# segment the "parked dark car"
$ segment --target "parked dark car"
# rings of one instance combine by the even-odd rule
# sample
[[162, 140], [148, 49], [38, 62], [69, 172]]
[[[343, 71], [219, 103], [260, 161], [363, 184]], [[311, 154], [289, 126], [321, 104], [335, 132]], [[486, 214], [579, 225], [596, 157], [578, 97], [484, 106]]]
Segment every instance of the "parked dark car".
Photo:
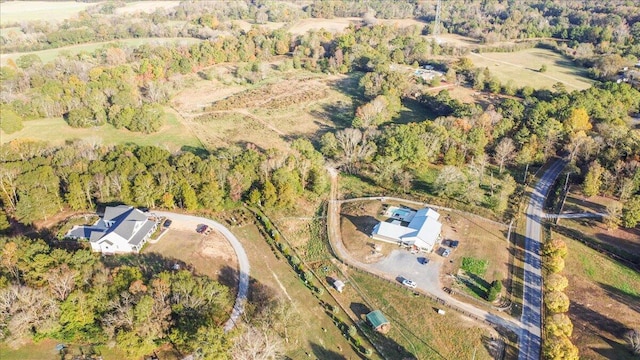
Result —
[[459, 243], [459, 241], [450, 241], [449, 244], [450, 247], [454, 249], [458, 247]]
[[170, 225], [172, 224], [172, 221], [168, 219], [164, 221], [163, 226], [167, 228], [171, 226]]
[[204, 233], [210, 228], [206, 225], [201, 225], [201, 226], [197, 228], [197, 232], [202, 234], [203, 233]]

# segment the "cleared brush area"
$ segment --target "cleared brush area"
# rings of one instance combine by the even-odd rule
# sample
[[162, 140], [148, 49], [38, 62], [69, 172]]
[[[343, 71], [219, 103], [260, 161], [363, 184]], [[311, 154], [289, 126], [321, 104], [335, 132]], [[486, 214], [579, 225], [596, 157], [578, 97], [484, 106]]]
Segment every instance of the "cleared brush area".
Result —
[[[530, 86], [537, 89], [542, 88], [551, 89], [553, 85], [559, 82], [564, 84], [569, 91], [589, 88], [592, 84], [591, 80], [587, 78], [587, 73], [586, 69], [575, 66], [570, 60], [550, 50], [534, 48], [514, 52], [494, 53], [470, 53], [469, 57], [476, 67], [488, 68], [492, 75], [504, 83], [511, 81], [518, 86]], [[539, 72], [543, 64], [548, 69], [544, 72]]]

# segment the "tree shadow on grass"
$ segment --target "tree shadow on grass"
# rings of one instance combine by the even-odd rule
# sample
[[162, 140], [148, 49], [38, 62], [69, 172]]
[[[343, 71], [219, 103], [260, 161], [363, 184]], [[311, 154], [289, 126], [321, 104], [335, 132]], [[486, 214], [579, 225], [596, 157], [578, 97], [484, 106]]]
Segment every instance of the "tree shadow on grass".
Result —
[[337, 360], [346, 360], [346, 357], [335, 351], [326, 348], [320, 345], [315, 343], [311, 343], [310, 345], [314, 356], [318, 359]]
[[[222, 284], [230, 288], [237, 288], [239, 281], [239, 273], [237, 269], [225, 265], [219, 272], [218, 275], [217, 281]], [[251, 288], [251, 282], [250, 285]]]
[[628, 345], [625, 345], [618, 342], [612, 340], [603, 336], [599, 336], [601, 340], [607, 343], [611, 348], [602, 348], [590, 347], [591, 350], [599, 354], [607, 359], [628, 360], [638, 359], [638, 355], [633, 354]]
[[640, 314], [640, 296], [614, 287], [607, 284], [599, 283], [598, 284], [606, 293], [609, 297], [623, 304], [625, 304], [634, 311]]
[[191, 270], [193, 269], [183, 261], [173, 258], [166, 257], [158, 253], [152, 252], [149, 253], [101, 256], [101, 261], [106, 267], [111, 269], [122, 266], [129, 266], [139, 268], [145, 277], [149, 279], [155, 275], [164, 271], [178, 270], [182, 269]]
[[579, 303], [571, 303], [570, 310], [570, 315], [589, 329], [589, 331], [596, 333], [607, 333], [616, 338], [622, 338], [625, 332], [629, 330], [625, 325], [617, 320], [612, 319], [585, 306]]

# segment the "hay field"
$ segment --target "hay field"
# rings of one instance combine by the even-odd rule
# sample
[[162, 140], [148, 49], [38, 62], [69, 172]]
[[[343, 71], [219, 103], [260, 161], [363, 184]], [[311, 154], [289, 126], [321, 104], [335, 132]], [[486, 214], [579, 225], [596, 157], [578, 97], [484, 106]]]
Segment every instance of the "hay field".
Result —
[[104, 144], [118, 144], [135, 143], [139, 145], [153, 145], [165, 148], [171, 151], [180, 150], [183, 146], [202, 147], [195, 135], [183, 124], [177, 120], [177, 114], [170, 109], [164, 109], [168, 112], [164, 119], [165, 125], [158, 132], [151, 134], [132, 132], [125, 129], [115, 129], [112, 125], [108, 124], [95, 128], [72, 128], [61, 118], [50, 118], [27, 121], [23, 121], [24, 129], [8, 135], [0, 130], [0, 145], [16, 139], [31, 139], [47, 141], [54, 144], [63, 144], [66, 140], [79, 139], [85, 139]]
[[49, 1], [12, 1], [10, 2], [2, 2], [0, 5], [0, 24], [7, 24], [25, 21], [37, 20], [58, 21], [74, 17], [80, 12], [91, 6], [95, 6], [95, 3], [85, 3], [70, 1], [51, 2]]
[[[592, 80], [588, 79], [586, 69], [575, 66], [566, 58], [549, 50], [536, 48], [532, 48], [516, 52], [494, 53], [470, 53], [469, 57], [476, 67], [489, 68], [491, 74], [504, 83], [511, 81], [517, 86], [530, 86], [537, 89], [542, 88], [551, 89], [554, 84], [560, 82], [564, 84], [568, 91], [587, 89], [593, 84]], [[547, 65], [547, 71], [543, 73], [538, 71], [542, 65]]]

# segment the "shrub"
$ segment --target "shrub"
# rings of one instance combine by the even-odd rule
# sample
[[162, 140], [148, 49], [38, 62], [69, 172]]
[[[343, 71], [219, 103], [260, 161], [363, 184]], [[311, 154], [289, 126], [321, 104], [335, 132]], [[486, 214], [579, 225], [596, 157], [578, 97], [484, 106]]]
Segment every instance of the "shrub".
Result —
[[469, 257], [464, 257], [462, 260], [462, 269], [469, 273], [471, 273], [482, 277], [485, 273], [488, 265], [488, 261], [486, 260], [477, 259]]
[[573, 325], [569, 317], [565, 314], [555, 314], [552, 316], [550, 316], [545, 319], [545, 330], [548, 337], [555, 337], [563, 335], [569, 337], [572, 335]]
[[562, 240], [557, 238], [549, 241], [544, 244], [542, 251], [543, 255], [552, 256], [558, 256], [564, 259], [567, 255], [568, 251], [566, 243]]
[[322, 287], [317, 287], [316, 286], [315, 291], [318, 296], [322, 296], [324, 293], [324, 288]]
[[543, 354], [545, 359], [556, 360], [579, 360], [579, 352], [577, 347], [571, 343], [570, 339], [566, 336], [562, 335], [563, 336], [553, 336], [549, 338], [544, 342], [543, 349]]
[[349, 326], [348, 330], [348, 334], [353, 337], [355, 334], [356, 336], [357, 331], [356, 327], [352, 325], [350, 326]]
[[373, 353], [372, 349], [368, 348], [365, 348], [364, 353], [367, 356], [371, 356]]
[[545, 262], [545, 265], [548, 271], [552, 273], [557, 273], [561, 272], [564, 268], [565, 267], [565, 263], [563, 258], [559, 256], [551, 256], [553, 257], [549, 257]]
[[492, 283], [490, 288], [487, 294], [487, 300], [493, 302], [491, 301], [495, 301], [499, 293], [501, 292], [502, 288], [502, 283], [498, 280], [494, 280]]
[[562, 275], [554, 273], [547, 277], [547, 279], [545, 282], [545, 289], [547, 292], [560, 291], [564, 291], [568, 285], [568, 279]]
[[554, 313], [563, 313], [568, 311], [570, 303], [568, 296], [562, 292], [558, 291], [554, 291], [549, 293], [545, 296], [544, 301], [546, 308], [550, 311]]

